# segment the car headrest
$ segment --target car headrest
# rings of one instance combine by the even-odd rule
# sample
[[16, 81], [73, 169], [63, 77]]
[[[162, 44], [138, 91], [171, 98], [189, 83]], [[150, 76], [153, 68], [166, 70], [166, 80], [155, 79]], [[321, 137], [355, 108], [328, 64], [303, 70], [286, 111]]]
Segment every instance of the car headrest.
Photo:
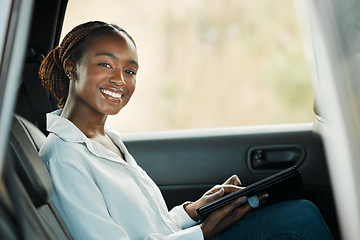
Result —
[[[9, 139], [10, 145], [16, 157], [16, 163], [15, 163], [19, 177], [35, 206], [39, 207], [47, 203], [50, 199], [52, 191], [52, 181], [49, 173], [45, 165], [40, 158], [35, 144], [27, 129], [21, 121], [18, 116], [14, 116]], [[38, 135], [39, 139], [42, 138], [40, 134], [44, 135], [40, 130], [36, 133], [34, 125], [32, 129], [33, 131], [32, 136]]]

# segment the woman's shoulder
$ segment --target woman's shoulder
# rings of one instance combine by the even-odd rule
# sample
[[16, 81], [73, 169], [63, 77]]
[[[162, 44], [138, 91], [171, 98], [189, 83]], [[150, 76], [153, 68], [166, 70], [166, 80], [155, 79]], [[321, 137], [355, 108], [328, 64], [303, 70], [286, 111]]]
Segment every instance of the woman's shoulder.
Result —
[[84, 155], [87, 151], [84, 151], [84, 144], [78, 143], [76, 142], [66, 141], [55, 134], [54, 133], [50, 133], [47, 138], [40, 150], [39, 154], [43, 161], [46, 163], [51, 160], [52, 161], [69, 161], [74, 158], [81, 159], [83, 159], [79, 157]]

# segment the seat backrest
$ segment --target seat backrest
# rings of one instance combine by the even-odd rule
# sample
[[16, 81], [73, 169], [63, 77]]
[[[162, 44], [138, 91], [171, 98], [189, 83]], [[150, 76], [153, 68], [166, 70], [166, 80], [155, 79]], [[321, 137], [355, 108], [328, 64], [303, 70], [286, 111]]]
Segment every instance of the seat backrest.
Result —
[[11, 197], [14, 204], [16, 218], [19, 218], [22, 234], [25, 239], [62, 239], [67, 240], [72, 238], [70, 234], [51, 201], [52, 187], [52, 180], [46, 167], [38, 155], [38, 151], [45, 139], [45, 135], [30, 122], [18, 116], [14, 116], [9, 139], [9, 150], [14, 166], [14, 175], [8, 184], [8, 188], [12, 188], [11, 193]]
[[13, 121], [15, 125], [17, 121], [18, 122], [22, 129], [23, 130], [24, 130], [26, 135], [30, 138], [30, 141], [38, 152], [39, 152], [41, 147], [45, 141], [47, 139], [46, 138], [45, 134], [41, 131], [40, 131], [38, 127], [36, 127], [33, 123], [22, 117], [18, 115], [14, 115], [14, 119], [15, 118]]

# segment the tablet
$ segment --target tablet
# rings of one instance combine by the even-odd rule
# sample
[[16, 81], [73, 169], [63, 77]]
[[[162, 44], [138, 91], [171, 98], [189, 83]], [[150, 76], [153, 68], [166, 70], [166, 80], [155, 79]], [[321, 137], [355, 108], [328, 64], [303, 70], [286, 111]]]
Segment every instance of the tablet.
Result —
[[252, 184], [239, 191], [229, 194], [208, 204], [196, 209], [196, 213], [200, 220], [200, 221], [204, 221], [209, 214], [216, 210], [225, 206], [229, 204], [234, 200], [242, 196], [249, 198], [265, 193], [269, 193], [271, 197], [275, 195], [283, 194], [289, 191], [298, 189], [303, 186], [301, 173], [298, 170], [296, 166], [293, 166]]

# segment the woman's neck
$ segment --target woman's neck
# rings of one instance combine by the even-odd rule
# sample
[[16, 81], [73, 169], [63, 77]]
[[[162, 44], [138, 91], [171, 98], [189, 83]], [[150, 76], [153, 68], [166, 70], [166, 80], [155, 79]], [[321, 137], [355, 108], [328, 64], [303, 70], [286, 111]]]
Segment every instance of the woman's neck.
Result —
[[97, 136], [105, 135], [104, 126], [108, 115], [101, 114], [92, 110], [87, 107], [81, 106], [81, 104], [68, 104], [68, 101], [64, 107], [63, 112], [62, 110], [61, 116], [69, 120], [76, 126], [89, 138], [93, 138]]

